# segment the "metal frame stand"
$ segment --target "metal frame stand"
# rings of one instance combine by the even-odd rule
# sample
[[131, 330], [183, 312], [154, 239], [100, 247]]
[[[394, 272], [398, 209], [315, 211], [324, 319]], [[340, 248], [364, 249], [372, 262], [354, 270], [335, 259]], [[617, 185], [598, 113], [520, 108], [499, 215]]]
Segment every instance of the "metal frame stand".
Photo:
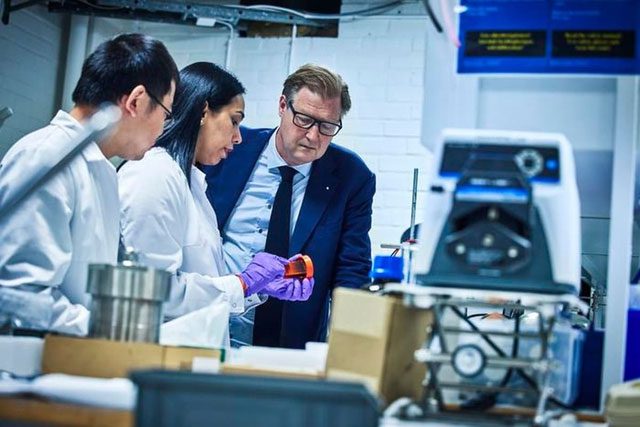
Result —
[[[443, 391], [449, 389], [495, 393], [507, 392], [534, 395], [535, 405], [534, 425], [546, 425], [551, 419], [563, 415], [567, 410], [549, 409], [549, 403], [554, 401], [563, 406], [552, 397], [553, 390], [548, 383], [556, 363], [551, 359], [549, 350], [554, 328], [561, 313], [574, 307], [586, 314], [588, 306], [573, 295], [525, 294], [510, 292], [452, 288], [430, 287], [402, 284], [393, 284], [385, 287], [385, 293], [402, 293], [407, 305], [418, 308], [432, 310], [434, 314], [434, 323], [427, 335], [424, 347], [415, 352], [415, 360], [427, 364], [423, 410], [430, 415], [447, 412]], [[447, 337], [462, 334], [477, 335], [496, 355], [489, 356], [481, 352], [482, 368], [502, 368], [506, 370], [505, 379], [499, 384], [465, 381], [465, 377], [459, 371], [460, 382], [445, 380], [441, 374], [442, 366], [453, 366], [456, 351], [448, 346]], [[536, 331], [520, 331], [517, 319], [513, 332], [482, 330], [467, 317], [463, 308], [480, 308], [508, 310], [539, 314]], [[540, 346], [540, 356], [536, 358], [519, 357], [517, 350], [520, 339], [537, 340]], [[494, 337], [513, 337], [515, 350], [510, 355], [494, 341]], [[470, 328], [448, 326], [444, 320], [447, 313], [451, 313]], [[514, 373], [526, 382], [526, 387], [509, 386], [508, 382]], [[436, 339], [439, 344], [439, 350], [433, 350], [436, 346], [432, 345]]]

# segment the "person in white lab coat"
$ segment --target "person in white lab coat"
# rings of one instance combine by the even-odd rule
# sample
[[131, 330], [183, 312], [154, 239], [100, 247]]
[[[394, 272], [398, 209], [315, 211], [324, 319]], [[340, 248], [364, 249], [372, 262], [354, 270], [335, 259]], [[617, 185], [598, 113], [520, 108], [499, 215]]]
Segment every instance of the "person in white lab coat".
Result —
[[118, 171], [121, 206], [121, 231], [124, 244], [138, 252], [142, 263], [174, 272], [169, 301], [165, 305], [165, 319], [171, 319], [215, 303], [228, 304], [231, 314], [238, 314], [261, 301], [257, 293], [289, 300], [306, 300], [311, 294], [314, 279], [284, 279], [283, 274], [287, 259], [264, 253], [257, 254], [245, 270], [238, 274], [227, 274], [216, 216], [206, 196], [205, 176], [197, 166], [216, 164], [226, 157], [241, 140], [239, 126], [244, 117], [244, 88], [235, 76], [212, 63], [200, 62], [189, 65], [181, 71], [172, 112], [173, 118], [154, 148], [147, 153], [141, 161], [127, 162]]
[[116, 170], [108, 159], [117, 156], [127, 159], [139, 159], [154, 144], [162, 129], [179, 77], [175, 64], [162, 42], [140, 34], [122, 34], [101, 44], [84, 62], [81, 75], [72, 96], [74, 106], [69, 113], [60, 110], [48, 125], [24, 137], [13, 145], [0, 164], [0, 199], [6, 194], [14, 178], [29, 169], [45, 163], [44, 157], [56, 146], [68, 145], [83, 130], [83, 124], [105, 101], [117, 105], [121, 112], [121, 119], [111, 134], [103, 140], [89, 144], [83, 151], [0, 222], [0, 287], [10, 287], [14, 290], [50, 295], [53, 303], [53, 315], [49, 322], [49, 330], [85, 336], [88, 330], [88, 310], [89, 296], [86, 292], [87, 266], [91, 263], [116, 263], [119, 237], [119, 202]]

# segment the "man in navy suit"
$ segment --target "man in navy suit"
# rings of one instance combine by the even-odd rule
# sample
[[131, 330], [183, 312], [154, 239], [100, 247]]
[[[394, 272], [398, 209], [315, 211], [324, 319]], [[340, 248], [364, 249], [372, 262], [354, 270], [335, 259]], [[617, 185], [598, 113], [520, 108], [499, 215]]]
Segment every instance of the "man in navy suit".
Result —
[[[301, 253], [309, 255], [314, 263], [315, 286], [311, 297], [306, 302], [289, 302], [269, 301], [256, 309], [254, 329], [253, 311], [231, 321], [232, 345], [250, 344], [302, 349], [307, 341], [325, 341], [332, 290], [338, 286], [355, 288], [367, 283], [371, 262], [371, 248], [368, 233], [371, 227], [372, 201], [375, 191], [375, 176], [355, 153], [331, 143], [332, 138], [342, 129], [342, 119], [351, 106], [348, 88], [339, 75], [319, 66], [306, 64], [286, 79], [278, 106], [280, 125], [274, 129], [242, 129], [243, 143], [237, 146], [224, 162], [216, 166], [205, 168], [208, 186], [207, 195], [216, 212], [224, 244], [225, 258], [230, 271], [242, 271], [254, 254], [265, 249], [270, 228], [276, 230], [271, 210], [282, 203], [274, 200], [286, 175], [281, 169], [292, 169], [293, 181], [289, 178], [290, 209], [289, 238], [285, 256]], [[277, 319], [277, 324], [265, 328], [264, 313]], [[282, 305], [275, 308], [270, 303]]]

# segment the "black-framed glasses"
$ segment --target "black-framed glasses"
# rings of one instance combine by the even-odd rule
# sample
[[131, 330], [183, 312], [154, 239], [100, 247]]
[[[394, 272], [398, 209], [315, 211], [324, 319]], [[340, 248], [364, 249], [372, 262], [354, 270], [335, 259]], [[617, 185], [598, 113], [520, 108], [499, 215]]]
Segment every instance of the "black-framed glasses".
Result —
[[174, 119], [173, 113], [166, 107], [164, 105], [156, 96], [151, 93], [151, 92], [147, 91], [148, 94], [150, 98], [164, 110], [165, 114], [165, 125], [172, 123]]
[[316, 124], [318, 124], [319, 133], [326, 136], [336, 136], [342, 127], [342, 122], [336, 123], [319, 120], [305, 114], [296, 111], [293, 106], [290, 99], [287, 104], [293, 114], [293, 123], [297, 126], [304, 129], [309, 129]]

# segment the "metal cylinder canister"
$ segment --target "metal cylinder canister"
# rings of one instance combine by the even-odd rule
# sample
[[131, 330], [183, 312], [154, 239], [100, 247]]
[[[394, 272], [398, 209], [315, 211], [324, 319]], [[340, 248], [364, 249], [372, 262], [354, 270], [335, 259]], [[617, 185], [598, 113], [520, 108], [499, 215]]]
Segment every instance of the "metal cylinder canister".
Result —
[[90, 264], [88, 274], [87, 292], [92, 295], [91, 312], [89, 327], [89, 337], [123, 341], [132, 341], [158, 343], [159, 339], [163, 303], [169, 296], [172, 273], [139, 265], [133, 261], [127, 260], [117, 265], [103, 264]]

